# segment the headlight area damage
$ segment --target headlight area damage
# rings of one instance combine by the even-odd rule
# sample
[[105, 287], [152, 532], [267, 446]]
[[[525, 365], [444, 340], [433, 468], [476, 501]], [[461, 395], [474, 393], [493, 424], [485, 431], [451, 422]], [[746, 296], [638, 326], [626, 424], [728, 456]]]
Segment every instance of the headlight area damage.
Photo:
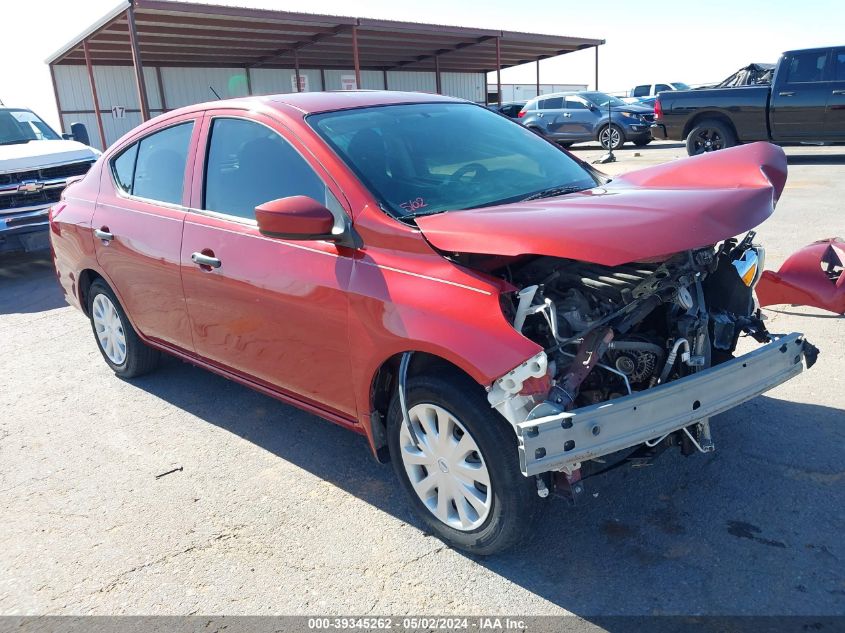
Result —
[[[763, 143], [719, 153], [709, 160], [691, 159], [625, 176], [605, 187], [598, 219], [611, 234], [613, 206], [619, 220], [636, 234], [633, 242], [614, 235], [606, 239], [578, 240], [591, 232], [590, 217], [579, 208], [588, 195], [567, 196], [545, 211], [559, 218], [576, 209], [570, 229], [561, 226], [561, 243], [529, 256], [506, 251], [494, 259], [460, 253], [455, 259], [499, 276], [519, 290], [502, 296], [503, 311], [517, 331], [545, 349], [494, 382], [488, 390], [489, 403], [513, 425], [518, 439], [522, 474], [535, 477], [541, 497], [555, 489], [574, 499], [584, 488], [580, 479], [611, 464], [645, 465], [668, 446], [679, 446], [684, 454], [713, 451], [709, 418], [785, 382], [813, 364], [819, 352], [798, 333], [778, 335], [767, 332], [753, 292], [763, 270], [764, 250], [754, 242], [754, 231], [732, 238], [768, 217], [784, 185], [786, 167], [782, 151]], [[685, 207], [659, 210], [678, 234], [672, 237], [660, 226], [658, 239], [647, 237], [643, 215], [653, 224], [658, 211], [649, 193], [688, 203]], [[744, 356], [734, 357], [740, 337], [749, 337], [762, 346]], [[618, 460], [603, 457], [626, 450]], [[442, 235], [452, 230], [441, 222]], [[538, 244], [550, 244], [547, 235]]]

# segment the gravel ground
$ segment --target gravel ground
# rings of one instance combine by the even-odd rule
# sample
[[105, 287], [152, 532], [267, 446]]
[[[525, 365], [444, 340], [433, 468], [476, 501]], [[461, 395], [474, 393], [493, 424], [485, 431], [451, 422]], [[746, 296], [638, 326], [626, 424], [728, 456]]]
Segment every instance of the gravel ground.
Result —
[[[588, 481], [588, 500], [574, 509], [554, 499], [535, 537], [507, 555], [478, 560], [453, 551], [421, 530], [396, 486], [391, 469], [373, 463], [363, 438], [194, 367], [169, 358], [157, 373], [128, 383], [114, 377], [99, 356], [88, 322], [62, 300], [47, 256], [0, 257], [0, 575], [0, 614], [563, 614], [845, 614], [845, 353], [845, 319], [813, 309], [788, 306], [767, 311], [771, 331], [804, 331], [823, 353], [812, 371], [712, 421], [716, 453], [686, 458], [669, 451], [650, 469], [620, 469]], [[774, 268], [795, 248], [820, 238], [845, 234], [845, 148], [790, 147], [790, 179], [776, 215], [759, 230]], [[680, 144], [656, 143], [644, 149], [625, 149], [606, 171], [618, 173], [684, 156]], [[601, 153], [597, 146], [575, 146], [575, 153], [590, 161]], [[156, 475], [175, 468], [183, 469], [156, 480]]]

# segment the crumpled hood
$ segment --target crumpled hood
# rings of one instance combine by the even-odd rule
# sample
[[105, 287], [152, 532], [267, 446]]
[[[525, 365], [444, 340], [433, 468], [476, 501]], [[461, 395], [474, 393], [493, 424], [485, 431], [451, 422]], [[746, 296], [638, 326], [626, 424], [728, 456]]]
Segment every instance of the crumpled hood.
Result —
[[709, 245], [752, 229], [770, 216], [785, 184], [787, 173], [786, 157], [782, 149], [764, 141], [675, 161], [619, 176], [608, 185], [560, 197], [419, 217], [416, 221], [427, 240], [442, 251], [512, 256], [531, 254], [566, 258], [613, 266]]
[[97, 150], [73, 140], [42, 140], [25, 143], [6, 145], [0, 145], [0, 173], [16, 172], [85, 160], [94, 160], [100, 155]]

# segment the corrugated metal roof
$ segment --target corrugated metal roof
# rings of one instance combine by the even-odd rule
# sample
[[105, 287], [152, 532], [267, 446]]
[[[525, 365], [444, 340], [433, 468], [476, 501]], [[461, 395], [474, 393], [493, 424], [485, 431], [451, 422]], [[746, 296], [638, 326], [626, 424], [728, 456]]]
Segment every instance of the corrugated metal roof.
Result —
[[[484, 72], [496, 69], [496, 40], [499, 40], [502, 68], [604, 44], [604, 40], [439, 25], [277, 11], [164, 0], [134, 0], [134, 11], [142, 63], [158, 66], [196, 66], [270, 68], [291, 68], [296, 55], [301, 68], [347, 69], [351, 65], [353, 28], [357, 31], [360, 68], [372, 70], [434, 70], [436, 56], [441, 71]], [[93, 63], [97, 65], [132, 64], [126, 9], [130, 4], [125, 1], [46, 61], [51, 64], [84, 64], [83, 42], [87, 37]]]

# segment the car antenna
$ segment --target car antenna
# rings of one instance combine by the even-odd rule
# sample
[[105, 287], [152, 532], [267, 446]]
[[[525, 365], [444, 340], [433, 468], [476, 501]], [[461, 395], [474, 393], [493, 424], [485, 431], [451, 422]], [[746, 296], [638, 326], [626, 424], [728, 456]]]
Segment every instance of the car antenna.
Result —
[[608, 94], [608, 119], [607, 130], [608, 152], [592, 163], [594, 164], [603, 164], [616, 162], [616, 158], [613, 151], [612, 134], [611, 101], [612, 97]]
[[222, 98], [212, 86], [209, 86], [209, 90], [213, 93], [218, 100], [222, 100]]

